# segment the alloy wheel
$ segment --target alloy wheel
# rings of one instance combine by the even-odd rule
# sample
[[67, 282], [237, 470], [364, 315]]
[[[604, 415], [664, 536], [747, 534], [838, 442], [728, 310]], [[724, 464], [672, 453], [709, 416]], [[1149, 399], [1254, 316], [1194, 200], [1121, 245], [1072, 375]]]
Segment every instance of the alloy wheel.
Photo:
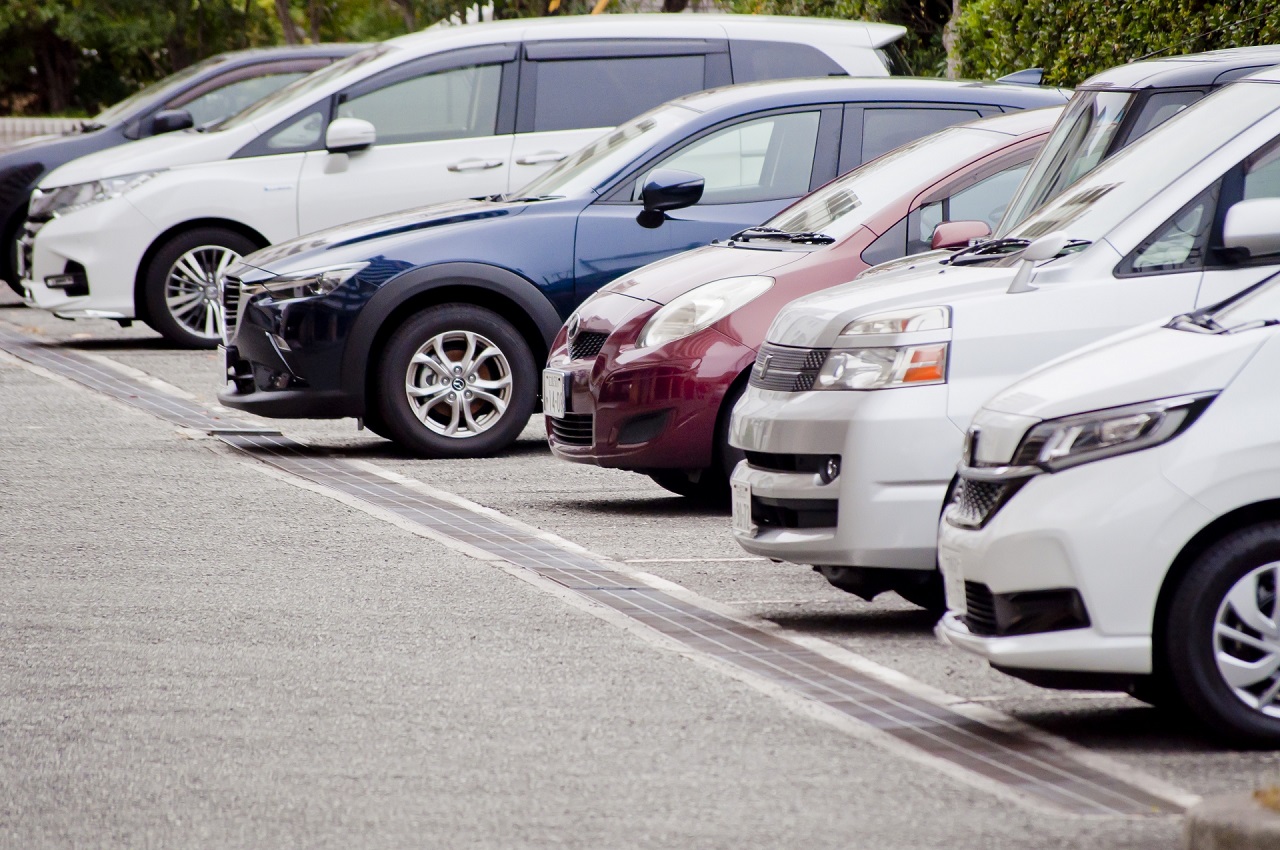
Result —
[[1219, 674], [1238, 699], [1252, 709], [1274, 718], [1280, 718], [1280, 562], [1270, 562], [1254, 569], [1235, 582], [1221, 602], [1214, 623], [1214, 655]]
[[410, 360], [406, 376], [405, 389], [410, 405], [420, 422], [433, 432], [454, 439], [470, 438], [488, 431], [501, 420], [511, 402], [513, 387], [511, 366], [504, 352], [488, 338], [475, 332], [457, 330], [437, 334], [419, 347]]
[[164, 299], [167, 310], [178, 324], [197, 337], [213, 340], [220, 336], [219, 323], [221, 281], [228, 268], [240, 259], [240, 254], [229, 248], [218, 245], [202, 245], [186, 251], [172, 264], [165, 282]]

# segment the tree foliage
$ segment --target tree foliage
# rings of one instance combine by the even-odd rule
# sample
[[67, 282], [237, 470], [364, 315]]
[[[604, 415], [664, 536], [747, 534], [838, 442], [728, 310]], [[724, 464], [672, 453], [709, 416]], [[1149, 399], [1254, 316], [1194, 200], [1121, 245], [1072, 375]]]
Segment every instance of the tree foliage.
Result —
[[1047, 82], [1071, 86], [1098, 72], [1150, 54], [1172, 55], [1206, 50], [1280, 42], [1280, 5], [1226, 0], [992, 0], [966, 0], [954, 24], [954, 62], [961, 77], [994, 78], [1021, 68], [1044, 67]]

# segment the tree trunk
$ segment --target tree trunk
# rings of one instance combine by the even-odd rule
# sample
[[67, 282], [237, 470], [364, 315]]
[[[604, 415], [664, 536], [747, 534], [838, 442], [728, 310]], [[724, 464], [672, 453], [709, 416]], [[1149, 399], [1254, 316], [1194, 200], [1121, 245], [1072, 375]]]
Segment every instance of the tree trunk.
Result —
[[300, 44], [302, 40], [302, 35], [293, 19], [291, 14], [289, 0], [275, 0], [275, 7], [283, 32], [286, 43], [292, 45]]
[[670, 13], [678, 13], [684, 11], [689, 4], [689, 0], [663, 0], [663, 12]]
[[952, 0], [952, 15], [944, 28], [942, 42], [946, 57], [946, 78], [955, 80], [959, 74], [959, 61], [955, 51], [955, 28], [961, 9], [961, 0]]
[[35, 52], [38, 72], [36, 76], [39, 83], [38, 92], [46, 112], [56, 114], [68, 111], [72, 107], [76, 80], [76, 59], [78, 51], [70, 44], [64, 41], [49, 30], [44, 30], [39, 37], [41, 47]]
[[319, 0], [309, 0], [308, 5], [308, 19], [310, 30], [310, 35], [312, 43], [317, 43], [321, 42], [320, 26], [323, 11]]
[[407, 31], [410, 32], [416, 31], [417, 27], [412, 0], [390, 0], [391, 4], [399, 9]]

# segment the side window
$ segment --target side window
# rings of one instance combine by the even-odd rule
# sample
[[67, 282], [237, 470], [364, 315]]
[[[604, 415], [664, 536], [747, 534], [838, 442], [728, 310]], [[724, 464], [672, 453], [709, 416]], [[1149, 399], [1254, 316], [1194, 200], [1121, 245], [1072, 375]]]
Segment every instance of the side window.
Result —
[[907, 255], [930, 250], [934, 231], [939, 224], [948, 221], [983, 221], [994, 231], [1015, 191], [1029, 169], [1030, 160], [998, 172], [949, 196], [923, 204], [911, 213], [908, 220]]
[[396, 144], [486, 136], [495, 133], [502, 69], [500, 65], [484, 65], [453, 69], [404, 80], [353, 98], [338, 106], [337, 117], [352, 117], [368, 121], [376, 127], [378, 145]]
[[746, 41], [738, 40], [730, 43], [731, 63], [734, 83], [801, 77], [815, 77], [847, 74], [845, 70], [822, 51], [806, 44], [764, 41]]
[[1206, 92], [1196, 91], [1170, 91], [1168, 92], [1155, 92], [1146, 99], [1136, 117], [1127, 137], [1126, 144], [1130, 144], [1181, 111], [1204, 97]]
[[1121, 263], [1122, 274], [1136, 275], [1194, 270], [1204, 266], [1211, 228], [1222, 184], [1219, 180], [1186, 205], [1145, 240]]
[[979, 118], [982, 114], [977, 110], [914, 108], [868, 108], [863, 111], [863, 129], [862, 160], [868, 161], [904, 144], [954, 124]]
[[[743, 203], [799, 197], [808, 193], [821, 112], [815, 111], [775, 115], [744, 122], [722, 129], [696, 141], [661, 162], [657, 167], [684, 170], [704, 176], [705, 184], [701, 204]], [[637, 182], [633, 198], [638, 200], [644, 177]]]
[[907, 236], [908, 218], [903, 218], [887, 230], [862, 252], [861, 259], [870, 266], [896, 259], [906, 255], [904, 248]]
[[544, 60], [535, 63], [536, 83], [533, 107], [533, 132], [551, 131], [616, 126], [668, 100], [703, 89], [706, 59], [703, 55], [681, 56], [663, 56]]
[[312, 149], [320, 145], [325, 127], [325, 114], [323, 109], [316, 108], [299, 116], [265, 137], [265, 150], [258, 153], [280, 153]]
[[192, 116], [195, 127], [199, 127], [234, 115], [285, 85], [304, 76], [304, 72], [296, 71], [241, 79], [222, 87], [205, 92], [179, 107], [187, 110]]
[[1244, 160], [1244, 175], [1243, 200], [1280, 197], [1280, 139], [1265, 146]]

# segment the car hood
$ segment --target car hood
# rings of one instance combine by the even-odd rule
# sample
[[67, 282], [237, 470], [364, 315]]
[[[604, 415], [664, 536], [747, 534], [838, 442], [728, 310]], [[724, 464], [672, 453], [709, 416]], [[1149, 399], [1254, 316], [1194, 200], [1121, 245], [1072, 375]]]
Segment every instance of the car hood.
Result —
[[[403, 237], [420, 236], [429, 231], [466, 223], [509, 218], [529, 210], [533, 204], [518, 202], [498, 202], [472, 199], [444, 203], [386, 214], [311, 233], [273, 245], [245, 257], [244, 265], [275, 275], [295, 270], [366, 259], [387, 252], [382, 244]], [[249, 271], [242, 275], [233, 270], [232, 274], [243, 277], [259, 277]], [[550, 205], [557, 202], [545, 201], [536, 206]]]
[[917, 274], [889, 274], [861, 278], [796, 299], [783, 308], [774, 321], [767, 335], [768, 342], [795, 347], [834, 347], [841, 330], [852, 321], [870, 314], [905, 306], [952, 305], [960, 301], [993, 295], [1008, 289], [1016, 271], [1014, 267], [973, 266], [929, 268]]
[[664, 304], [700, 285], [727, 278], [767, 274], [808, 256], [809, 250], [777, 250], [731, 247], [721, 244], [712, 244], [681, 253], [650, 264], [603, 287], [601, 291], [619, 294], [660, 304]]
[[1049, 419], [1145, 401], [1224, 389], [1268, 339], [1275, 335], [1277, 328], [1258, 328], [1232, 333], [1202, 333], [1166, 327], [1167, 321], [1141, 326], [1108, 338], [1037, 368], [994, 396], [985, 405], [980, 418], [990, 418], [989, 414], [1018, 416], [1038, 420]]
[[181, 131], [143, 139], [83, 156], [53, 170], [40, 181], [39, 188], [43, 189], [77, 184], [105, 178], [208, 162], [225, 160], [242, 147], [246, 140], [243, 132], [211, 132]]

